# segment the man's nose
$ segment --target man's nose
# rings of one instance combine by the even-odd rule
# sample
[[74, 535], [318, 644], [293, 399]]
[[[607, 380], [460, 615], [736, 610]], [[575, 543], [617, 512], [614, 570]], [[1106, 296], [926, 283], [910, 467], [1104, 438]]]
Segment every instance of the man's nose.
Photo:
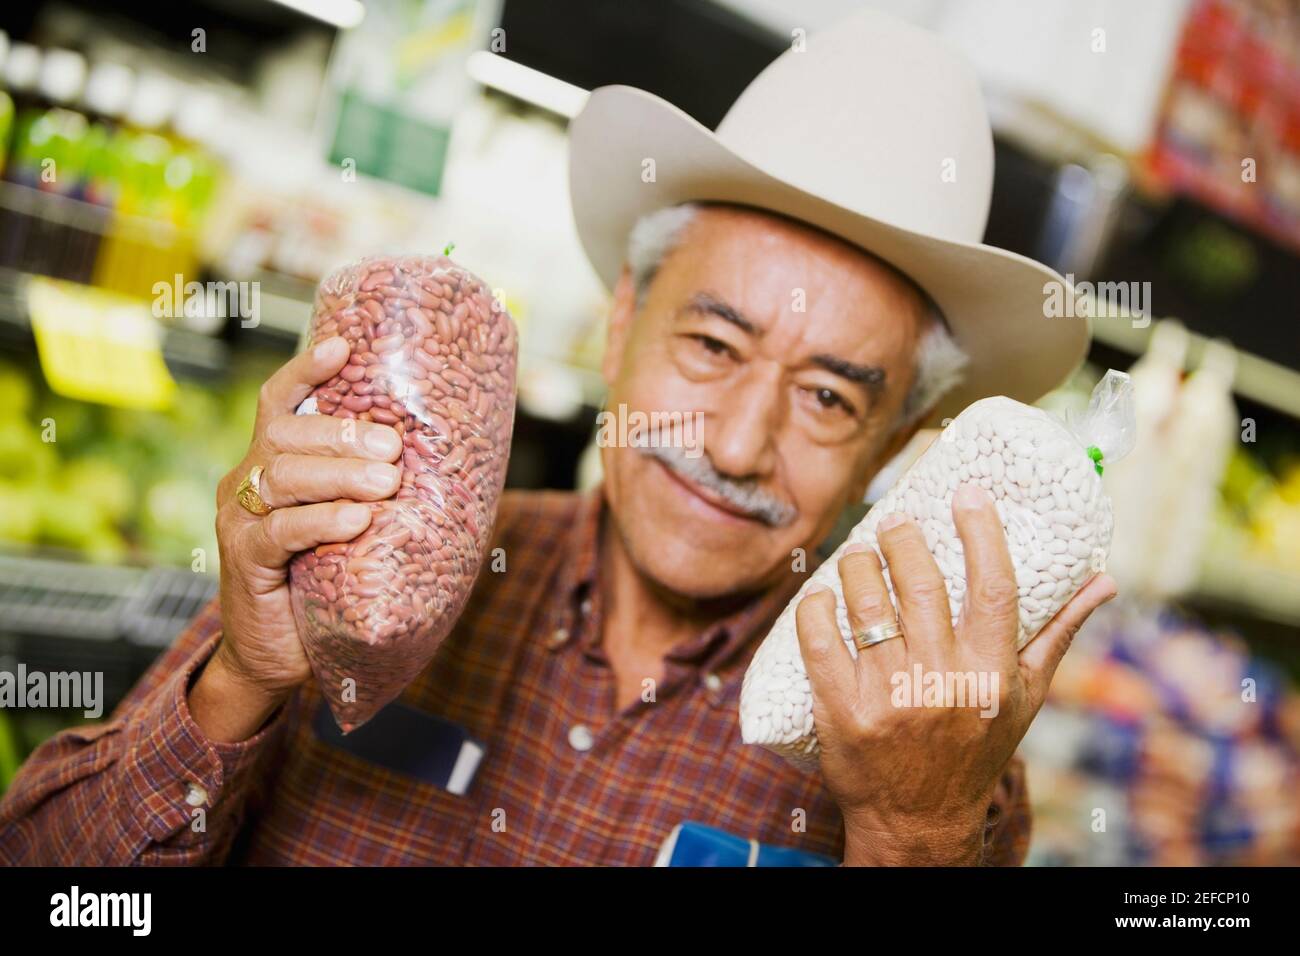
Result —
[[706, 418], [703, 444], [711, 461], [719, 472], [734, 478], [762, 477], [770, 473], [776, 461], [774, 437], [779, 426], [782, 413], [779, 379], [776, 375], [759, 373], [749, 377], [744, 383], [729, 388], [718, 404], [714, 415]]

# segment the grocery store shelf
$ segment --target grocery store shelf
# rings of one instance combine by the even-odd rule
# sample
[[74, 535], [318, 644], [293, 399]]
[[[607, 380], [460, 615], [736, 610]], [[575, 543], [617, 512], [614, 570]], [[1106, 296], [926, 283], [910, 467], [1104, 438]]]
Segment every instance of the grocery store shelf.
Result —
[[[182, 378], [204, 380], [223, 375], [228, 365], [229, 349], [225, 343], [210, 336], [179, 327], [164, 327], [163, 352], [164, 360], [173, 373]], [[31, 275], [0, 267], [0, 343], [22, 348], [34, 348], [34, 343], [25, 290]]]
[[1195, 590], [1191, 596], [1194, 600], [1240, 611], [1285, 625], [1300, 627], [1300, 576], [1292, 572], [1235, 555], [1207, 556]]
[[214, 577], [173, 568], [142, 568], [88, 564], [72, 560], [4, 552], [0, 554], [0, 632], [26, 637], [59, 638], [110, 642], [120, 641], [151, 648], [167, 646], [217, 590]]
[[[1296, 418], [1300, 418], [1300, 372], [1254, 354], [1238, 350], [1236, 371], [1233, 388], [1238, 395]], [[1154, 321], [1143, 328], [1134, 327], [1130, 319], [1103, 317], [1092, 321], [1092, 335], [1098, 342], [1129, 354], [1140, 356], [1144, 353], [1155, 326]], [[1189, 330], [1186, 366], [1190, 371], [1198, 365], [1209, 339]]]

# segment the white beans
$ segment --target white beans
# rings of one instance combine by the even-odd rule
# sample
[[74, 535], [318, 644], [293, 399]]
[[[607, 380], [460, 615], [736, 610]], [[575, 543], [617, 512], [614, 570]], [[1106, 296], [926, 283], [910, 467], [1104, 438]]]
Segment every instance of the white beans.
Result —
[[[856, 657], [837, 569], [840, 556], [848, 545], [861, 542], [878, 551], [875, 528], [885, 515], [902, 512], [918, 522], [945, 578], [954, 624], [960, 610], [966, 585], [962, 546], [951, 518], [952, 494], [965, 479], [977, 480], [994, 498], [1008, 538], [1020, 598], [1018, 647], [1023, 647], [1104, 563], [1112, 533], [1111, 509], [1092, 458], [1061, 421], [1043, 411], [1001, 396], [976, 402], [959, 415], [861, 521], [831, 558], [814, 572], [782, 614], [754, 656], [744, 679], [739, 706], [743, 742], [763, 745], [807, 770], [817, 767], [818, 741], [812, 723], [812, 700], [795, 629], [795, 606], [815, 583], [828, 587], [836, 594], [838, 624], [851, 653]], [[795, 704], [789, 719], [775, 719], [782, 706]], [[800, 688], [799, 700], [789, 689]]]

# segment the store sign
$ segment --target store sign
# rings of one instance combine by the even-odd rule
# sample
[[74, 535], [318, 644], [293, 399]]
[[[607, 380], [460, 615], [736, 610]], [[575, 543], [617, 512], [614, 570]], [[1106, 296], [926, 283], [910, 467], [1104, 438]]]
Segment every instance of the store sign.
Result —
[[436, 196], [440, 191], [450, 133], [447, 127], [410, 116], [399, 110], [371, 101], [354, 91], [346, 91], [342, 97], [329, 157], [331, 164]]
[[43, 374], [52, 391], [70, 398], [128, 408], [158, 410], [171, 406], [177, 386], [164, 361], [162, 347], [163, 330], [152, 315], [147, 303], [87, 286], [34, 276], [27, 286], [28, 310]]
[[355, 28], [341, 33], [331, 58], [318, 134], [331, 164], [348, 174], [362, 174], [382, 179], [433, 196], [440, 195], [451, 130], [456, 117], [477, 90], [465, 67], [471, 52], [485, 48], [489, 30], [499, 22], [501, 0], [413, 0], [403, 4], [369, 4], [366, 18]]

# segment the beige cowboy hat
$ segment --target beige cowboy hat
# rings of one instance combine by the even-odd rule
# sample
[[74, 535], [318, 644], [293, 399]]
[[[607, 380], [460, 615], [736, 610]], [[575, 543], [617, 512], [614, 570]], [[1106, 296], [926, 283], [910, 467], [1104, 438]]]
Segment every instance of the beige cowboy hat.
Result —
[[[596, 88], [570, 126], [569, 186], [577, 229], [589, 259], [611, 290], [623, 264], [627, 237], [639, 216], [688, 201], [731, 203], [773, 211], [823, 229], [886, 260], [921, 286], [941, 309], [957, 341], [970, 357], [964, 382], [943, 399], [933, 420], [955, 414], [974, 400], [997, 394], [1032, 403], [1060, 383], [1084, 357], [1090, 335], [1086, 319], [1046, 317], [1044, 304], [1050, 290], [1066, 288], [1062, 276], [1029, 258], [981, 243], [990, 204], [993, 170], [992, 135], [977, 77], [967, 62], [934, 34], [868, 8], [784, 52], [744, 89], [714, 133], [660, 97], [629, 86]], [[653, 182], [642, 175], [653, 159]]]

